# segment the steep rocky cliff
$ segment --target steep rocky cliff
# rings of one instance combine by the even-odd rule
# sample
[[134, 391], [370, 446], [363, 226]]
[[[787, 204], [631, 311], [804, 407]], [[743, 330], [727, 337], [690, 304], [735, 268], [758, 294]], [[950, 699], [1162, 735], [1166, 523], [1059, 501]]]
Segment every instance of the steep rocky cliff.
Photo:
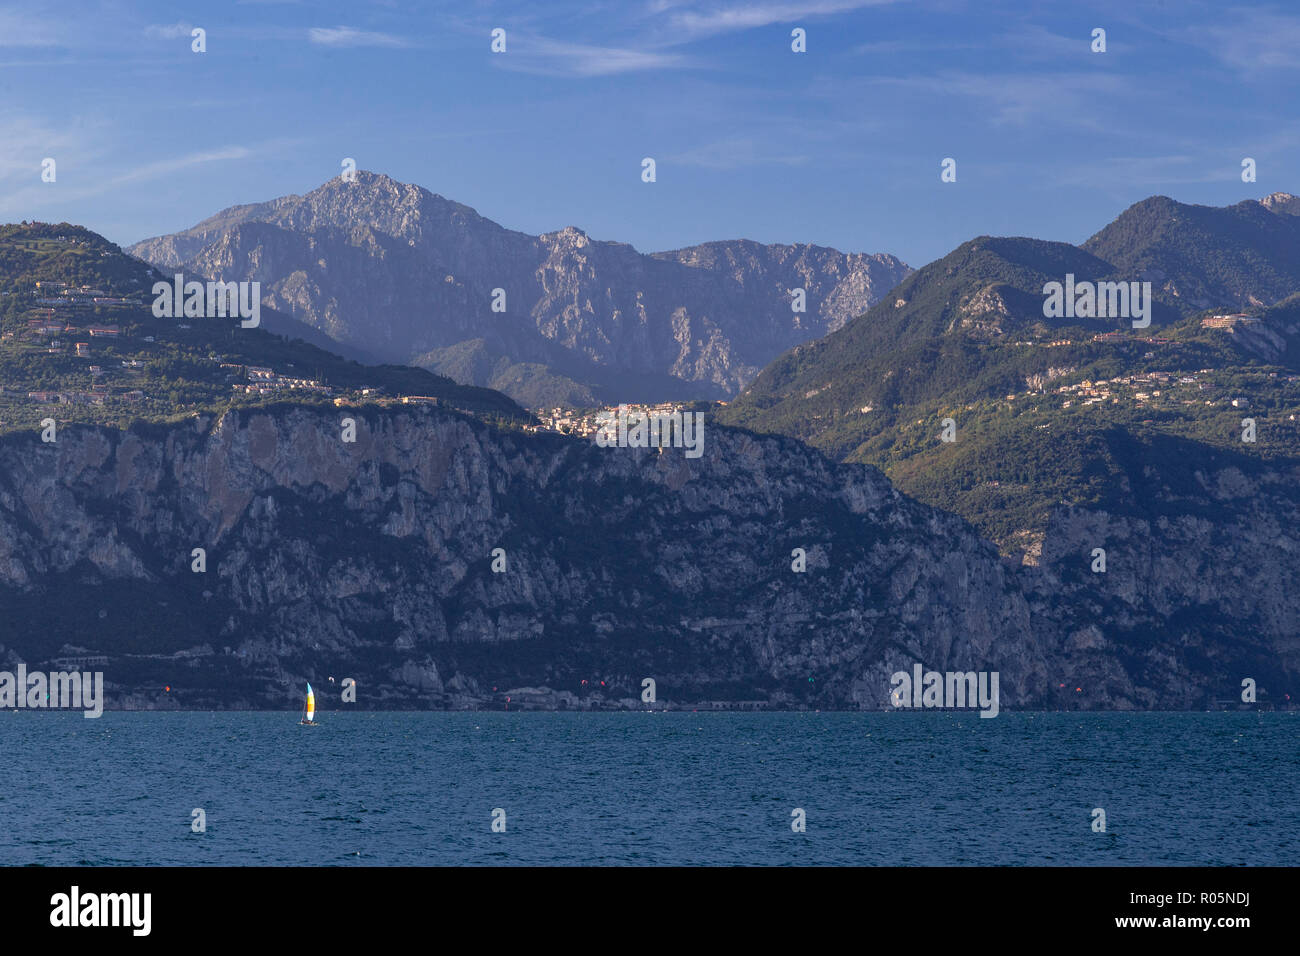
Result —
[[[1165, 471], [1134, 459], [1127, 479], [1128, 499], [1125, 509], [1062, 507], [1052, 513], [1035, 566], [1024, 569], [1034, 613], [1053, 620], [1062, 636], [1063, 669], [1104, 699], [1129, 700], [1144, 708], [1198, 707], [1206, 694], [1219, 699], [1240, 699], [1242, 679], [1252, 678], [1275, 706], [1294, 702], [1300, 678], [1300, 592], [1292, 585], [1300, 573], [1300, 469], [1294, 461], [1266, 464], [1246, 455], [1218, 454], [1211, 460], [1191, 443], [1164, 439], [1187, 465]], [[1105, 551], [1104, 570], [1096, 570], [1095, 549]]]
[[[645, 256], [627, 244], [593, 240], [574, 226], [536, 237], [505, 229], [463, 205], [381, 175], [360, 171], [354, 183], [335, 179], [306, 195], [229, 209], [183, 233], [139, 242], [128, 251], [163, 268], [212, 278], [261, 281], [265, 304], [326, 333], [341, 344], [387, 361], [414, 362], [473, 384], [498, 388], [522, 402], [718, 398], [732, 395], [781, 351], [833, 330], [874, 303], [910, 270], [892, 255], [847, 254], [818, 246], [722, 242]], [[806, 289], [807, 311], [792, 312], [790, 289]], [[493, 311], [493, 289], [505, 290], [504, 311]]]
[[[130, 433], [68, 427], [53, 445], [11, 436], [0, 449], [0, 569], [8, 650], [30, 662], [75, 654], [107, 654], [106, 678], [118, 691], [145, 694], [170, 684], [172, 699], [220, 706], [285, 700], [300, 692], [300, 679], [355, 678], [374, 702], [445, 706], [522, 684], [581, 691], [583, 678], [612, 696], [634, 696], [645, 676], [656, 678], [661, 699], [752, 698], [827, 706], [877, 706], [887, 700], [889, 673], [914, 662], [1000, 670], [1004, 702], [1039, 695], [1047, 677], [1041, 636], [995, 551], [956, 520], [903, 498], [871, 468], [834, 465], [794, 442], [709, 429], [703, 457], [493, 431], [471, 420], [438, 411], [356, 411], [357, 442], [342, 443], [338, 418], [327, 412], [285, 408]], [[807, 573], [792, 571], [791, 550], [807, 549]], [[192, 550], [206, 548], [207, 572], [191, 571]], [[491, 571], [492, 549], [505, 549], [506, 571]]]
[[[280, 406], [121, 431], [69, 426], [49, 445], [28, 434], [0, 439], [0, 661], [55, 668], [53, 661], [100, 656], [113, 701], [134, 706], [287, 706], [297, 700], [304, 679], [323, 689], [323, 707], [342, 706], [329, 691], [347, 676], [359, 682], [358, 706], [502, 706], [509, 688], [540, 687], [571, 693], [574, 703], [637, 697], [643, 677], [654, 677], [661, 701], [760, 700], [778, 706], [887, 707], [891, 672], [912, 667], [999, 671], [1002, 707], [1184, 707], [1221, 695], [1267, 655], [1276, 675], [1296, 673], [1295, 608], [1281, 577], [1253, 565], [1270, 547], [1296, 559], [1295, 514], [1277, 507], [1273, 478], [1206, 474], [1197, 509], [1246, 503], [1239, 521], [1216, 528], [1185, 513], [1155, 527], [1102, 515], [1065, 517], [1043, 568], [1014, 568], [959, 519], [905, 498], [870, 466], [835, 464], [794, 441], [707, 426], [703, 457], [688, 460], [680, 449], [605, 448], [563, 437], [504, 432], [441, 409], [314, 409]], [[1178, 627], [1211, 606], [1241, 626], [1231, 641], [1189, 637]], [[1097, 540], [1114, 549], [1104, 585], [1077, 571], [1079, 551]], [[343, 417], [356, 418], [356, 443], [340, 440]], [[792, 571], [794, 548], [807, 550], [807, 572]], [[194, 572], [195, 548], [206, 550], [206, 571]], [[496, 548], [504, 549], [505, 570], [491, 568]]]

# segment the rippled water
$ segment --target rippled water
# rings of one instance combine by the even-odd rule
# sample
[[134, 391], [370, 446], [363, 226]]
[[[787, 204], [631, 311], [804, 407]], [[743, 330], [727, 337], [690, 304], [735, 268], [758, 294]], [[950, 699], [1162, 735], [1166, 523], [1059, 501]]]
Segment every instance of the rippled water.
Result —
[[[296, 713], [109, 713], [94, 721], [73, 713], [0, 712], [5, 767], [0, 788], [0, 862], [7, 864], [866, 864], [1296, 864], [1299, 832], [1297, 743], [1300, 713], [1141, 714], [1003, 713], [993, 720], [951, 713], [777, 714], [328, 713], [318, 729], [299, 728]], [[1092, 809], [1107, 811], [1107, 833], [1092, 832]], [[207, 832], [191, 833], [192, 809], [206, 811]], [[506, 833], [490, 831], [494, 807], [506, 811]], [[791, 832], [792, 809], [806, 811], [806, 833]]]

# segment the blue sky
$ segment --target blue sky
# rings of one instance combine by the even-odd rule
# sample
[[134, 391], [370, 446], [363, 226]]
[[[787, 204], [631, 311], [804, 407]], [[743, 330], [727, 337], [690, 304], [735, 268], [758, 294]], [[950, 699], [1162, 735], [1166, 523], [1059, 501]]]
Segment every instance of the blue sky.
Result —
[[[1300, 186], [1300, 4], [1228, 6], [1201, 2], [863, 2], [852, 0], [663, 0], [508, 2], [103, 2], [6, 5], [0, 0], [0, 222], [34, 218], [79, 222], [122, 244], [186, 227], [226, 206], [309, 191], [339, 173], [342, 158], [467, 204], [507, 227], [535, 233], [577, 224], [592, 236], [655, 251], [723, 238], [819, 243], [847, 251], [892, 252], [918, 267], [974, 235], [1003, 233], [1080, 242], [1133, 202], [1155, 193], [1217, 206]], [[1258, 163], [1258, 183], [1242, 183], [1239, 163], [1248, 155]], [[957, 183], [939, 181], [944, 157], [957, 159]], [[641, 159], [656, 158], [657, 183], [641, 182]], [[192, 53], [190, 30], [207, 30], [207, 53]], [[794, 27], [807, 30], [807, 53], [790, 51]], [[57, 160], [57, 182], [40, 182], [44, 157]], [[490, 32], [506, 29], [506, 53], [490, 52]], [[1107, 30], [1107, 53], [1089, 49], [1095, 27]]]

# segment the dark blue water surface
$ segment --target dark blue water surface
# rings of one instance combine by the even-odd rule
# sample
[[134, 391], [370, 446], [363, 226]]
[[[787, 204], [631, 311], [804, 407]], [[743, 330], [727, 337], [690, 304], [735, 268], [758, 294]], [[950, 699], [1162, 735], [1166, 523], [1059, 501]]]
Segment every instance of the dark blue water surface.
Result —
[[[108, 713], [89, 721], [79, 713], [1, 712], [0, 864], [290, 864], [813, 864], [917, 865], [1295, 864], [1300, 861], [1298, 713], [1105, 714], [1004, 712], [992, 720], [956, 713], [328, 713], [318, 728], [299, 728], [297, 713]], [[191, 832], [192, 809], [206, 811], [207, 832]], [[491, 832], [493, 808], [506, 811], [506, 833]], [[806, 811], [806, 833], [791, 830], [793, 808]], [[1107, 833], [1092, 832], [1092, 810], [1107, 814]]]

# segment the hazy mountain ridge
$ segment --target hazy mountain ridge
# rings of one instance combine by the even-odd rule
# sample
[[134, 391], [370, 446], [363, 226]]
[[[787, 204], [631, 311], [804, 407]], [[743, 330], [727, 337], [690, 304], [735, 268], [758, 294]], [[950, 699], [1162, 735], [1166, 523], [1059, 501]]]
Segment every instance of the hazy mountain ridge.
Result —
[[[154, 284], [165, 276], [88, 229], [66, 223], [0, 224], [0, 428], [24, 427], [53, 413], [61, 424], [73, 421], [119, 421], [164, 418], [253, 398], [238, 391], [250, 382], [244, 371], [249, 365], [297, 380], [311, 380], [340, 393], [369, 388], [395, 401], [405, 394], [433, 398], [469, 413], [524, 421], [531, 417], [505, 395], [488, 389], [462, 385], [421, 368], [345, 361], [322, 333], [270, 308], [262, 308], [257, 328], [241, 328], [236, 318], [158, 318], [152, 310]], [[91, 326], [105, 327], [106, 336], [90, 334]]]
[[1160, 195], [1129, 206], [1118, 218], [1083, 243], [1082, 248], [1111, 263], [1117, 272], [1151, 279], [1158, 295], [1185, 314], [1211, 308], [1230, 309], [1268, 306], [1300, 289], [1300, 198], [1279, 191], [1260, 201], [1246, 200], [1225, 208], [1185, 204]]
[[150, 257], [143, 257], [161, 269], [174, 269], [193, 257], [206, 245], [215, 240], [227, 230], [244, 222], [255, 220], [271, 214], [280, 206], [298, 199], [298, 196], [288, 196], [267, 202], [237, 205], [224, 210], [186, 230], [146, 241], [150, 243]]
[[[1130, 318], [1052, 319], [1043, 317], [1043, 286], [1073, 273], [1076, 281], [1152, 281], [1151, 334], [1210, 307], [1235, 310], [1245, 298], [1257, 297], [1244, 277], [1255, 267], [1256, 251], [1278, 237], [1288, 240], [1271, 252], [1270, 285], [1256, 287], [1269, 306], [1300, 290], [1300, 217], [1279, 212], [1296, 198], [1280, 193], [1269, 197], [1270, 206], [1251, 201], [1219, 211], [1210, 207], [1187, 207], [1160, 196], [1134, 205], [1082, 247], [1028, 238], [977, 237], [910, 275], [872, 309], [826, 338], [794, 348], [767, 367], [734, 405], [737, 421], [752, 426], [774, 413], [810, 419], [835, 407], [849, 409], [858, 398], [873, 399], [877, 407], [924, 396], [939, 398], [945, 388], [967, 382], [969, 377], [948, 381], [924, 369], [912, 379], [917, 387], [910, 392], [900, 384], [916, 356], [982, 344], [995, 350], [985, 353], [985, 365], [996, 357], [996, 348], [1019, 336], [1033, 340], [1067, 329], [1097, 332], [1132, 331]], [[1219, 276], [1233, 275], [1236, 292], [1219, 285], [1221, 300], [1203, 305], [1190, 300], [1169, 277], [1178, 269], [1199, 268], [1208, 275], [1214, 262]], [[1182, 217], [1195, 217], [1198, 223], [1223, 223], [1227, 234], [1219, 244], [1203, 225], [1192, 227], [1186, 236], [1170, 230]], [[1118, 252], [1127, 264], [1121, 266], [1100, 257], [1096, 250]], [[1046, 359], [1065, 355], [1042, 353]]]
[[[344, 346], [360, 347], [387, 361], [423, 361], [438, 371], [448, 348], [453, 370], [462, 344], [477, 339], [498, 379], [509, 382], [511, 364], [544, 365], [555, 377], [542, 391], [559, 401], [572, 392], [639, 399], [731, 396], [780, 351], [828, 332], [864, 310], [908, 272], [895, 256], [840, 253], [824, 247], [765, 245], [747, 241], [721, 242], [645, 256], [624, 243], [593, 240], [574, 226], [534, 237], [503, 228], [468, 207], [380, 175], [361, 172], [352, 184], [336, 178], [309, 194], [229, 209], [185, 232], [137, 243], [129, 251], [153, 263], [213, 278], [261, 280], [267, 304], [325, 332]], [[790, 289], [807, 289], [807, 312], [792, 312]], [[506, 312], [492, 312], [493, 289], [505, 289]], [[635, 383], [638, 394], [623, 396], [629, 382]]]
[[[1124, 499], [1123, 459], [1157, 435], [1179, 439], [1188, 461], [1153, 462], [1157, 467], [1196, 466], [1216, 449], [1242, 449], [1242, 418], [1256, 420], [1261, 437], [1244, 451], [1281, 464], [1300, 451], [1300, 389], [1300, 316], [1294, 295], [1245, 319], [1212, 319], [1184, 294], [1188, 270], [1214, 279], [1220, 313], [1237, 313], [1243, 298], [1300, 290], [1300, 275], [1287, 272], [1295, 249], [1268, 244], [1300, 224], [1300, 218], [1278, 211], [1290, 206], [1285, 194], [1275, 194], [1268, 203], [1247, 202], [1222, 210], [1182, 206], [1160, 197], [1137, 204], [1091, 240], [1089, 249], [1035, 239], [979, 237], [912, 274], [867, 314], [822, 340], [795, 348], [771, 364], [719, 417], [730, 424], [806, 439], [835, 458], [876, 464], [909, 494], [964, 515], [1009, 551], [1037, 552], [1058, 503], [1113, 509]], [[1052, 319], [1043, 317], [1044, 283], [1062, 281], [1070, 273], [1078, 281], [1152, 281], [1151, 327], [1134, 330], [1130, 318]], [[1249, 281], [1261, 249], [1269, 254], [1268, 284]], [[1122, 269], [1094, 253], [1115, 249], [1131, 263]], [[944, 421], [952, 421], [957, 441], [940, 442]], [[1196, 220], [1184, 235], [1176, 224]]]

